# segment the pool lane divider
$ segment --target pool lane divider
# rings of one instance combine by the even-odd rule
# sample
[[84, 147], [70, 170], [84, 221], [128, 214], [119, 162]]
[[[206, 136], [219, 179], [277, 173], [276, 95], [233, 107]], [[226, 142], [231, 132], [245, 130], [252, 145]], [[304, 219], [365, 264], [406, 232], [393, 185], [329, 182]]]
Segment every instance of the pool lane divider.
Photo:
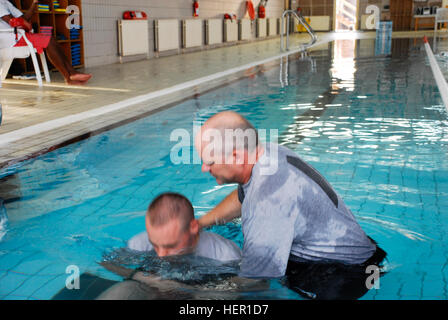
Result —
[[426, 36], [425, 35], [423, 39], [425, 48], [434, 77], [444, 104], [448, 112], [448, 84], [439, 66], [430, 46], [428, 42], [428, 40]]
[[192, 80], [167, 88], [145, 94], [91, 110], [40, 123], [24, 128], [16, 130], [0, 135], [0, 148], [16, 141], [29, 138], [35, 135], [57, 129], [61, 127], [65, 126], [94, 117], [103, 115], [108, 113], [115, 112], [128, 107], [171, 94], [219, 79], [260, 65], [269, 63], [276, 60], [301, 52], [326, 42], [332, 41], [330, 40], [317, 41], [313, 46], [305, 48], [301, 47], [261, 60], [230, 69], [207, 76]]

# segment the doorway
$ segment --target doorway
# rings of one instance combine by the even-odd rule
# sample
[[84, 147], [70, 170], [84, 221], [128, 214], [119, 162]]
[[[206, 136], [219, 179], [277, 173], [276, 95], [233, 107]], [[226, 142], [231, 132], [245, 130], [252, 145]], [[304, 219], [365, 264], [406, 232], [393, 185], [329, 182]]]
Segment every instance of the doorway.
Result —
[[335, 21], [334, 30], [338, 32], [345, 31], [352, 31], [357, 29], [358, 11], [358, 0], [335, 0], [334, 21]]

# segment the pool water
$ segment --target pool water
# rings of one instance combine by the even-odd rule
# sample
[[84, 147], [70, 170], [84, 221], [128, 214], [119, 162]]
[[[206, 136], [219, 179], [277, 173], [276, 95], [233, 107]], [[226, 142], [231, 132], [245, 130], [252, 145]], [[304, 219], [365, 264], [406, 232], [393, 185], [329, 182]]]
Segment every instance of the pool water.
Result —
[[[199, 164], [173, 164], [170, 157], [173, 146], [179, 141], [170, 141], [170, 134], [176, 129], [185, 129], [192, 135], [194, 121], [199, 122], [220, 111], [229, 110], [240, 112], [259, 129], [278, 129], [278, 142], [287, 146], [322, 173], [344, 199], [365, 231], [388, 253], [387, 272], [380, 280], [380, 288], [370, 290], [360, 299], [448, 299], [448, 115], [443, 105], [420, 41], [415, 45], [408, 39], [393, 42], [391, 56], [374, 56], [374, 46], [368, 41], [338, 41], [330, 44], [328, 50], [316, 51], [307, 58], [292, 57], [280, 67], [263, 67], [257, 74], [212, 91], [150, 116], [59, 149], [0, 171], [0, 299], [50, 299], [65, 286], [67, 277], [66, 268], [71, 265], [79, 267], [81, 273], [87, 272], [106, 279], [121, 280], [96, 263], [113, 250], [123, 247], [128, 239], [144, 229], [144, 211], [155, 195], [165, 191], [179, 192], [191, 199], [198, 217], [210, 210], [234, 189], [235, 185], [218, 186], [211, 176], [202, 172]], [[283, 286], [279, 281], [272, 281], [270, 288], [264, 292], [247, 294], [247, 298], [302, 299], [299, 295]], [[211, 229], [242, 246], [243, 239], [239, 220]], [[183, 152], [195, 152], [187, 148]]]

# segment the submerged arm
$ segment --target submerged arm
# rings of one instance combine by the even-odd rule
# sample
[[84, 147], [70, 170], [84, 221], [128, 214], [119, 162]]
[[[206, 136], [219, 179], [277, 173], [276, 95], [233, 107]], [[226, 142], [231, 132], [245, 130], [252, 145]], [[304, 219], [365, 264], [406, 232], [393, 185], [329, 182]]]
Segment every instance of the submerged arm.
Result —
[[[158, 289], [162, 291], [169, 291], [181, 289], [187, 289], [198, 292], [202, 289], [173, 280], [164, 280], [157, 276], [148, 274], [144, 272], [126, 268], [111, 262], [100, 262], [101, 265], [108, 270], [127, 279], [138, 281], [147, 285]], [[229, 281], [234, 289], [232, 290], [241, 291], [259, 291], [269, 289], [269, 284], [267, 280], [263, 280], [244, 278], [235, 276], [229, 279]], [[202, 290], [208, 292], [210, 290]]]
[[262, 279], [254, 279], [246, 278], [235, 276], [230, 279], [231, 282], [235, 285], [237, 290], [240, 291], [259, 291], [266, 290], [269, 288], [269, 284], [268, 280]]
[[145, 273], [141, 271], [131, 269], [109, 262], [101, 262], [100, 264], [106, 269], [114, 273], [123, 277], [123, 278], [138, 281], [152, 287], [154, 287], [162, 291], [169, 291], [180, 288], [187, 289], [192, 289], [193, 287], [179, 282], [174, 280], [164, 280], [159, 277]]

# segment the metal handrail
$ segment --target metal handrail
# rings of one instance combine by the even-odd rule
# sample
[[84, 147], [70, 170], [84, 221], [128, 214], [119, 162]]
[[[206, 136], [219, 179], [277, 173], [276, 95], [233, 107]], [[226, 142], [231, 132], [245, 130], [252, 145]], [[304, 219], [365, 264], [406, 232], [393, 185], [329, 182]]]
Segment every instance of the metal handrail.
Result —
[[293, 10], [285, 10], [283, 14], [282, 13], [281, 24], [281, 51], [285, 51], [284, 41], [283, 36], [284, 38], [284, 30], [285, 26], [284, 23], [285, 15], [287, 19], [286, 42], [286, 51], [290, 50], [289, 49], [289, 32], [290, 16], [291, 14], [297, 19], [300, 24], [302, 24], [307, 31], [311, 37], [311, 39], [310, 43], [303, 45], [304, 48], [310, 47], [312, 45], [317, 41], [317, 37], [314, 32], [314, 31], [308, 23], [303, 17], [302, 15]]

